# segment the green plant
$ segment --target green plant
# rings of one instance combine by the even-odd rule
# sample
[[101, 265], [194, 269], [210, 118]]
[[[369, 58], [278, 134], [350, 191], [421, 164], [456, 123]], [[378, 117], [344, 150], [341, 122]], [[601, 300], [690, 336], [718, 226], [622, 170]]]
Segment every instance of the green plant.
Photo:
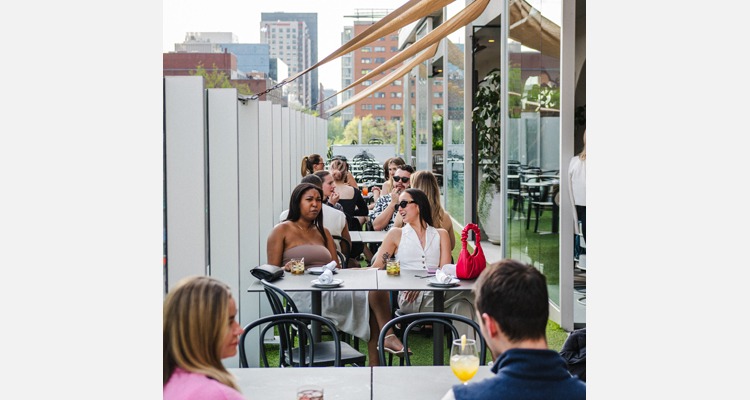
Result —
[[482, 80], [475, 96], [475, 106], [472, 112], [472, 118], [475, 126], [478, 143], [478, 158], [483, 176], [479, 189], [478, 200], [478, 213], [480, 220], [485, 220], [489, 212], [489, 207], [491, 200], [490, 191], [499, 192], [501, 188], [501, 117], [502, 113], [501, 84], [501, 71], [497, 68], [490, 71], [486, 77]]

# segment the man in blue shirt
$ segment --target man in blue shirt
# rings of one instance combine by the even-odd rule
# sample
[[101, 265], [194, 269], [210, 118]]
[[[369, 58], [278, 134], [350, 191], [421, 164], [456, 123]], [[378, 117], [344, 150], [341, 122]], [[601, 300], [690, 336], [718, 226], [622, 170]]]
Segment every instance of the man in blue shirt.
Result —
[[475, 307], [482, 333], [495, 360], [491, 370], [496, 376], [466, 385], [456, 385], [444, 396], [442, 400], [488, 400], [503, 399], [526, 400], [584, 400], [586, 396], [586, 384], [569, 373], [565, 360], [555, 351], [548, 349], [546, 338], [546, 328], [548, 317], [548, 293], [545, 276], [532, 266], [515, 260], [505, 259], [486, 268], [475, 283]]

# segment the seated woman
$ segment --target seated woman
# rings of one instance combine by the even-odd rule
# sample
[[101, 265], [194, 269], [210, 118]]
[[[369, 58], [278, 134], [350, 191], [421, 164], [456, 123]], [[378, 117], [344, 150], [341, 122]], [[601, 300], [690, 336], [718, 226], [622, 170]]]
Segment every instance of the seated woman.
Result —
[[223, 365], [221, 359], [234, 356], [237, 352], [238, 338], [243, 331], [236, 320], [237, 308], [229, 286], [213, 278], [205, 276], [187, 277], [177, 283], [167, 295], [163, 307], [163, 400], [240, 400], [244, 399], [234, 378]]
[[[349, 171], [347, 163], [341, 160], [334, 159], [329, 166], [330, 172], [333, 177], [335, 186], [335, 192], [339, 194], [338, 202], [343, 208], [344, 213], [347, 215], [349, 232], [362, 231], [362, 226], [369, 212], [367, 205], [358, 188], [349, 186], [345, 181]], [[350, 256], [355, 259], [364, 251], [364, 244], [360, 242], [353, 243]]]
[[[401, 193], [397, 207], [397, 211], [404, 223], [403, 228], [391, 228], [385, 238], [377, 253], [373, 258], [373, 266], [381, 269], [385, 267], [385, 261], [390, 257], [394, 257], [399, 260], [401, 270], [417, 270], [421, 272], [426, 272], [428, 267], [441, 267], [451, 263], [450, 239], [447, 230], [433, 227], [431, 205], [425, 193], [418, 189], [410, 188]], [[434, 311], [433, 291], [401, 291], [398, 297], [399, 309], [404, 313], [425, 312]], [[474, 320], [473, 296], [471, 292], [456, 291], [445, 293], [444, 311], [465, 316]], [[470, 330], [463, 324], [458, 324], [457, 329], [462, 333], [466, 333]]]
[[303, 157], [301, 164], [301, 173], [302, 177], [315, 173], [316, 171], [325, 170], [325, 163], [322, 157], [318, 154], [313, 153], [307, 156]]
[[[449, 213], [442, 207], [440, 197], [440, 189], [436, 176], [430, 171], [424, 170], [414, 171], [410, 178], [410, 187], [417, 189], [422, 190], [428, 198], [431, 208], [432, 220], [435, 228], [442, 228], [447, 231], [450, 239], [450, 253], [454, 249], [456, 240], [454, 232], [452, 219]], [[394, 227], [403, 227], [403, 221], [398, 213], [394, 223]]]
[[[334, 260], [339, 267], [333, 240], [329, 231], [323, 227], [322, 206], [323, 192], [320, 187], [309, 183], [300, 183], [294, 190], [291, 195], [287, 219], [275, 226], [269, 235], [267, 242], [267, 250], [268, 264], [281, 266], [290, 271], [290, 259], [304, 257], [305, 268], [325, 265]], [[322, 296], [322, 314], [333, 321], [338, 329], [368, 341], [368, 350], [370, 365], [378, 365], [377, 347], [377, 339], [380, 328], [388, 322], [391, 313], [388, 303], [388, 293], [384, 291], [363, 292], [359, 291], [323, 291]], [[310, 292], [289, 293], [302, 313], [311, 311]], [[392, 337], [385, 343], [385, 348], [396, 354], [403, 351], [403, 346], [398, 338]]]

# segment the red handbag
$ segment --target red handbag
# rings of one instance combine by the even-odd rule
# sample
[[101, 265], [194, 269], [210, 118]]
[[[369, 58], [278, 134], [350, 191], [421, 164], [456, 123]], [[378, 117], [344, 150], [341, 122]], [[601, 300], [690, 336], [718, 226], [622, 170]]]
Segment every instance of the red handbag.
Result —
[[[476, 279], [486, 267], [486, 260], [480, 244], [480, 231], [477, 225], [473, 223], [469, 223], [464, 228], [461, 235], [462, 247], [456, 265], [456, 276], [460, 279]], [[475, 247], [473, 255], [469, 253], [467, 248], [468, 230], [473, 230], [475, 234]]]

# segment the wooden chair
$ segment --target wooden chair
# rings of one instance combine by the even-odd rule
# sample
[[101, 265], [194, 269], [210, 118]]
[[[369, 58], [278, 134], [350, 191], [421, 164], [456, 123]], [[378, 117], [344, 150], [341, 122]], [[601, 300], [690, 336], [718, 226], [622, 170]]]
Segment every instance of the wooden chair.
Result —
[[[410, 333], [415, 332], [415, 327], [430, 324], [434, 327], [437, 324], [442, 324], [450, 334], [445, 337], [450, 338], [447, 342], [448, 351], [453, 340], [460, 338], [457, 330], [453, 323], [458, 322], [462, 322], [472, 327], [480, 347], [480, 365], [486, 365], [486, 343], [482, 335], [478, 323], [464, 316], [450, 313], [440, 312], [421, 312], [397, 316], [384, 325], [380, 332], [378, 339], [378, 353], [380, 365], [386, 365], [385, 358], [384, 341], [388, 330], [395, 327], [395, 325], [400, 324], [402, 333], [400, 338], [403, 344], [405, 349], [409, 349], [409, 337]], [[409, 351], [404, 351], [403, 360], [406, 366], [411, 366]]]

